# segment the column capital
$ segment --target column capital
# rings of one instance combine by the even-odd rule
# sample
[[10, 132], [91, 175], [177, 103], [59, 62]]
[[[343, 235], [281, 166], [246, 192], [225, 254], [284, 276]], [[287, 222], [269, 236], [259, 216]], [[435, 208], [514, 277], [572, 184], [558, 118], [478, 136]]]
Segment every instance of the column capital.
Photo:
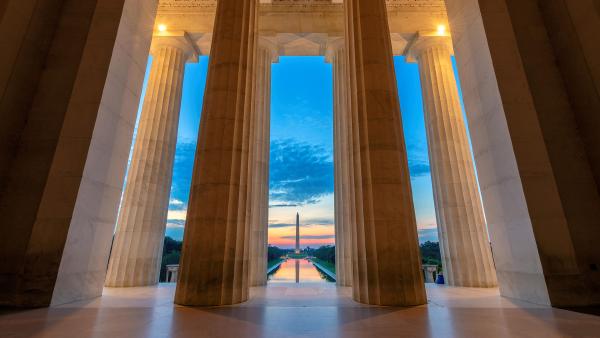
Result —
[[342, 37], [334, 37], [327, 42], [325, 53], [325, 59], [327, 63], [333, 63], [333, 58], [338, 51], [345, 47], [345, 39]]
[[393, 55], [396, 56], [404, 55], [408, 45], [409, 45], [409, 41], [400, 33], [391, 33], [390, 35], [392, 47]]
[[446, 33], [441, 34], [435, 31], [419, 31], [413, 40], [409, 42], [405, 50], [404, 54], [406, 57], [406, 61], [410, 63], [416, 63], [421, 53], [433, 47], [446, 47], [452, 56], [454, 53], [452, 42], [450, 35]]
[[168, 47], [176, 48], [182, 50], [186, 58], [186, 62], [192, 63], [196, 63], [200, 54], [199, 49], [186, 31], [166, 31], [156, 33], [153, 37], [150, 50], [150, 54], [153, 55], [161, 48]]
[[269, 51], [271, 55], [271, 62], [274, 63], [278, 63], [279, 61], [279, 56], [280, 54], [278, 45], [274, 42], [268, 38], [262, 36], [258, 38], [258, 48], [260, 48], [265, 49]]

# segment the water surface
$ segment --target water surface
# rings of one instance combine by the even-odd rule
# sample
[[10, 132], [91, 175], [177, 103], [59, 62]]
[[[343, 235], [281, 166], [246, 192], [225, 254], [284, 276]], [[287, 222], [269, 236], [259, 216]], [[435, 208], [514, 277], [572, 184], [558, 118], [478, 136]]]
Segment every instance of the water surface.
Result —
[[280, 282], [291, 283], [300, 283], [305, 282], [316, 283], [324, 283], [333, 282], [329, 277], [320, 271], [307, 259], [293, 259], [289, 258], [280, 265], [280, 267], [273, 271], [268, 277], [269, 283], [276, 283]]

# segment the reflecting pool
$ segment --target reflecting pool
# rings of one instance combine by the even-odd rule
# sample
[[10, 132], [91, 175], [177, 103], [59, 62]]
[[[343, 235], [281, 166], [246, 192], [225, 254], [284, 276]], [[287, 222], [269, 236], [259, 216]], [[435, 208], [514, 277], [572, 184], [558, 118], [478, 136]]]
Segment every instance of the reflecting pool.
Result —
[[281, 264], [281, 265], [268, 275], [268, 281], [271, 283], [285, 282], [286, 283], [300, 283], [305, 282], [316, 283], [314, 282], [321, 283], [335, 282], [331, 278], [317, 268], [307, 259], [295, 259], [289, 258]]

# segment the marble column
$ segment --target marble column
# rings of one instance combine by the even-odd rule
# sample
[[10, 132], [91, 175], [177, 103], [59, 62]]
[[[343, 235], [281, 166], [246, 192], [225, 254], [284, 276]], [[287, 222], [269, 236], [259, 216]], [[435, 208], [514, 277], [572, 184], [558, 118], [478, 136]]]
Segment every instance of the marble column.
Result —
[[407, 52], [407, 61], [418, 61], [423, 96], [426, 127], [439, 238], [444, 277], [447, 285], [467, 287], [493, 287], [497, 285], [496, 276], [489, 240], [466, 129], [451, 58], [452, 46], [450, 37], [433, 33], [419, 33]]
[[197, 51], [186, 33], [165, 33], [165, 36], [154, 36], [151, 48], [153, 59], [136, 138], [114, 238], [105, 284], [110, 287], [124, 287], [153, 285], [158, 283], [171, 185], [182, 92], [185, 62], [197, 60]]
[[349, 110], [347, 53], [343, 38], [336, 38], [330, 42], [326, 55], [327, 61], [331, 63], [333, 67], [334, 113], [334, 187], [335, 221], [336, 269], [336, 283], [341, 286], [352, 286], [352, 254], [351, 249], [352, 245], [351, 230], [354, 223], [353, 194], [354, 194], [352, 174], [351, 170], [352, 144], [349, 139], [350, 127]]
[[250, 149], [251, 183], [248, 206], [251, 230], [250, 241], [250, 275], [249, 280], [250, 286], [266, 285], [267, 263], [268, 229], [268, 210], [269, 176], [270, 128], [271, 70], [271, 63], [277, 62], [276, 46], [264, 38], [259, 38], [257, 48], [255, 64], [254, 81], [253, 126], [251, 133], [254, 146]]
[[420, 263], [416, 224], [399, 104], [385, 0], [349, 0], [344, 2], [350, 80], [349, 85], [353, 151], [353, 166], [354, 176], [356, 223], [353, 228], [353, 298], [359, 302], [377, 305], [410, 306], [427, 303]]
[[57, 2], [1, 1], [0, 34], [2, 38], [2, 61], [0, 67], [0, 176], [0, 306], [33, 307], [63, 304], [97, 297], [102, 294], [111, 242], [114, 231], [137, 110], [147, 60], [158, 1], [122, 1], [116, 6], [104, 2], [83, 0]]
[[257, 0], [220, 0], [217, 6], [208, 73], [189, 203], [179, 275], [175, 298], [177, 305], [216, 306], [244, 302], [248, 297], [248, 264], [250, 227], [247, 222], [246, 207], [248, 184], [248, 153], [250, 142], [250, 124], [252, 120], [252, 75], [255, 57]]
[[447, 0], [446, 4], [463, 94], [488, 228], [492, 242], [494, 258], [501, 295], [533, 303], [561, 307], [596, 306], [600, 301], [600, 283], [598, 242], [600, 226], [600, 182], [594, 178], [594, 159], [600, 152], [599, 142], [589, 143], [593, 137], [600, 137], [599, 108], [593, 109], [598, 97], [600, 81], [589, 81], [592, 75], [600, 80], [600, 68], [594, 65], [600, 60], [597, 40], [600, 33], [600, 19], [593, 1], [503, 1], [496, 4], [475, 0]]

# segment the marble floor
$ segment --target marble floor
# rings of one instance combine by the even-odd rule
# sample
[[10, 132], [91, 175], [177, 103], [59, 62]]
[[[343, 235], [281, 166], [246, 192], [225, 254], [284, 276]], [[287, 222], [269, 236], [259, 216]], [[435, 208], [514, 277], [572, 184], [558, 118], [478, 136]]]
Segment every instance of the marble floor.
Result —
[[410, 308], [377, 307], [360, 305], [352, 301], [349, 288], [338, 288], [328, 283], [281, 283], [252, 289], [252, 299], [243, 305], [214, 308], [194, 308], [173, 306], [174, 284], [143, 288], [106, 289], [103, 297], [88, 302], [80, 302], [58, 307], [3, 314], [0, 318], [0, 337], [53, 337], [68, 338], [91, 337], [299, 337], [537, 337], [600, 337], [600, 317], [520, 303], [499, 297], [497, 289], [452, 288], [427, 285], [429, 305]]

